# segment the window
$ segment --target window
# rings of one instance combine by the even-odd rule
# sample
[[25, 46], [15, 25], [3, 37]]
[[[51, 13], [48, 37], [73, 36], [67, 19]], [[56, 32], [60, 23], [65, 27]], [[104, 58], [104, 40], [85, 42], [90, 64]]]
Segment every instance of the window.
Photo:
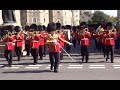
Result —
[[36, 23], [37, 22], [37, 18], [35, 17], [33, 17], [33, 23]]
[[44, 21], [45, 23], [45, 19], [44, 17]]
[[76, 15], [76, 19], [78, 16], [79, 15]]
[[57, 11], [58, 14], [61, 12]]

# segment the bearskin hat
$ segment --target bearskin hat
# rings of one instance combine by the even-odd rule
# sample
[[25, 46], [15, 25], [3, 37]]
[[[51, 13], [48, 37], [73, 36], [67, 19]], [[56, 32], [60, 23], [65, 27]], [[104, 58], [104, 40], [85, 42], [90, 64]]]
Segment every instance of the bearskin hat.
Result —
[[71, 25], [66, 25], [66, 29], [72, 30], [71, 29]]
[[25, 27], [25, 31], [29, 31], [30, 27], [31, 26], [26, 25]]
[[82, 22], [81, 21], [80, 26], [87, 25], [86, 22]]
[[15, 26], [14, 30], [17, 32], [20, 32], [21, 30], [22, 29], [18, 26]]
[[46, 31], [46, 26], [44, 25], [42, 25], [42, 30]]
[[63, 26], [60, 28], [65, 29], [66, 29], [66, 26]]
[[37, 29], [39, 30], [37, 31], [41, 31], [42, 30], [42, 26], [40, 25], [39, 24]]
[[56, 24], [53, 22], [49, 23], [47, 26], [47, 31], [49, 32], [57, 30], [56, 29]]
[[37, 31], [37, 25], [35, 24], [31, 24], [30, 27], [30, 29], [34, 29], [32, 30]]
[[76, 31], [77, 29], [76, 25], [75, 27], [74, 25], [72, 28], [73, 31]]
[[61, 24], [60, 23], [56, 23], [56, 29], [61, 29]]

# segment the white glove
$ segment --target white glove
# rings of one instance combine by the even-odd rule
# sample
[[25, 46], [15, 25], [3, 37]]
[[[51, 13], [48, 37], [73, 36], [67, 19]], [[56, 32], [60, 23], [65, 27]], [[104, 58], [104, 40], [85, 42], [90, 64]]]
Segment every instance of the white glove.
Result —
[[68, 43], [70, 45], [74, 45], [72, 43]]

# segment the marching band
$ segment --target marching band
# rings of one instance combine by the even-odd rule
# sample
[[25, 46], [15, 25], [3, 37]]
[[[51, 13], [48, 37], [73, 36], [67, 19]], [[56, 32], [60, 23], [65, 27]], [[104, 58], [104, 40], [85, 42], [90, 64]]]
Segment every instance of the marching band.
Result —
[[[70, 53], [71, 45], [73, 45], [75, 49], [78, 41], [78, 44], [82, 47], [80, 48], [82, 57], [82, 62], [83, 62], [85, 58], [87, 64], [89, 60], [89, 53], [90, 39], [93, 37], [95, 41], [96, 47], [101, 54], [102, 52], [107, 62], [109, 58], [110, 59], [112, 64], [114, 61], [114, 44], [115, 46], [114, 38], [118, 36], [120, 36], [120, 34], [117, 34], [117, 31], [115, 27], [110, 22], [106, 24], [100, 23], [102, 24], [96, 25], [92, 25], [88, 26], [85, 22], [83, 22], [78, 26], [73, 26], [69, 25], [63, 26], [59, 23], [57, 23], [51, 22], [53, 23], [49, 23], [47, 27], [43, 25], [41, 25], [31, 24], [30, 26], [26, 25], [24, 30], [21, 29], [21, 27], [17, 26], [14, 27], [10, 26], [9, 27], [10, 30], [8, 30], [7, 34], [0, 38], [2, 43], [3, 41], [5, 44], [5, 50], [4, 55], [7, 61], [8, 61], [8, 65], [10, 66], [12, 65], [13, 57], [13, 52], [14, 50], [18, 58], [18, 62], [19, 61], [21, 60], [23, 45], [23, 41], [24, 43], [26, 52], [27, 52], [26, 56], [30, 56], [30, 53], [32, 56], [34, 61], [33, 63], [34, 65], [38, 63], [38, 59], [43, 60], [46, 54], [48, 48], [49, 57], [51, 65], [51, 68], [49, 69], [53, 70], [54, 68], [54, 72], [58, 72], [58, 67], [61, 59], [62, 61], [63, 59], [63, 52], [65, 51], [61, 50], [66, 46], [66, 50], [69, 54]], [[12, 34], [14, 29], [16, 33]], [[40, 55], [40, 59], [39, 57]]]

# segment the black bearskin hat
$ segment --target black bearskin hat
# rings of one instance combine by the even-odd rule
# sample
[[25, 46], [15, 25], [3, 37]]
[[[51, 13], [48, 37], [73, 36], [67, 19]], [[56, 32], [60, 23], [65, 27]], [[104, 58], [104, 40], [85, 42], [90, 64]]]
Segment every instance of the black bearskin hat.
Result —
[[31, 26], [26, 25], [25, 27], [25, 31], [29, 31], [30, 27]]
[[40, 25], [38, 25], [38, 31], [41, 31], [42, 30], [42, 26]]
[[14, 26], [12, 25], [8, 25], [10, 26], [7, 26], [3, 29], [7, 30], [12, 33], [14, 28]]
[[63, 26], [60, 28], [65, 29], [66, 29], [66, 26]]
[[74, 25], [72, 28], [73, 31], [76, 31], [77, 29], [76, 25], [75, 27]]
[[56, 24], [53, 22], [52, 22], [48, 24], [47, 29], [48, 32], [55, 31], [56, 29]]
[[35, 24], [31, 24], [30, 27], [30, 29], [34, 29], [32, 30], [37, 31], [37, 25]]
[[66, 29], [70, 29], [71, 31], [71, 25], [66, 25]]
[[46, 31], [46, 26], [44, 25], [42, 25], [42, 30]]
[[60, 23], [56, 23], [56, 29], [61, 29], [61, 24]]
[[86, 22], [82, 22], [81, 21], [80, 26], [87, 25]]
[[17, 32], [20, 32], [21, 30], [22, 29], [18, 26], [15, 26], [14, 30]]

